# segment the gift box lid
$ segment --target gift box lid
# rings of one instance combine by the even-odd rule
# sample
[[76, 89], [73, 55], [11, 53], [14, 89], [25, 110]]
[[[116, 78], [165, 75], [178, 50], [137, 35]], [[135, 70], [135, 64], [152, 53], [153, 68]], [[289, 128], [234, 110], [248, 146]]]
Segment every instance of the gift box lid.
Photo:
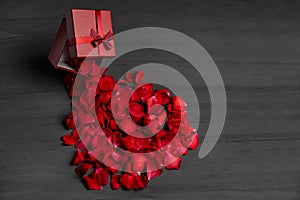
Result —
[[[115, 57], [115, 48], [114, 44], [112, 24], [111, 13], [109, 10], [92, 10], [76, 9], [72, 9], [66, 12], [66, 21], [68, 42], [69, 50], [71, 58], [90, 57]], [[97, 48], [97, 51], [91, 51], [95, 48]]]

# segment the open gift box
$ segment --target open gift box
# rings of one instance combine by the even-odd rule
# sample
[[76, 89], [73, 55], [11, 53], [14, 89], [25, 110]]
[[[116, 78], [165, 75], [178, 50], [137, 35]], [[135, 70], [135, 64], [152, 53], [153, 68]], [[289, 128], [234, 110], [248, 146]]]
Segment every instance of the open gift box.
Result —
[[[89, 57], [98, 57], [102, 58], [107, 57], [113, 57], [116, 55], [115, 50], [112, 26], [111, 12], [107, 10], [90, 10], [76, 9], [72, 9], [66, 13], [66, 17], [62, 20], [54, 42], [51, 48], [49, 53], [48, 58], [54, 67], [57, 68], [72, 72], [77, 72], [76, 66], [72, 65], [72, 60], [77, 59], [83, 59]], [[95, 51], [95, 47], [97, 50]]]

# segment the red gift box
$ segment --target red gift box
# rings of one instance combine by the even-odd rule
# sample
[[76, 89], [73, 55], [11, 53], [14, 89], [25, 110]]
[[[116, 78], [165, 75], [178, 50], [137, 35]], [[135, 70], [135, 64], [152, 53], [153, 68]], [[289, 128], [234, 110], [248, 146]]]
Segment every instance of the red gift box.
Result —
[[[76, 73], [76, 67], [71, 65], [70, 62], [73, 58], [100, 57], [115, 57], [115, 49], [113, 35], [111, 16], [111, 12], [106, 10], [91, 10], [73, 9], [68, 11], [65, 19], [64, 17], [62, 21], [58, 31], [54, 42], [51, 48], [49, 53], [48, 58], [53, 66], [57, 68]], [[95, 48], [97, 48], [97, 51], [91, 51]]]

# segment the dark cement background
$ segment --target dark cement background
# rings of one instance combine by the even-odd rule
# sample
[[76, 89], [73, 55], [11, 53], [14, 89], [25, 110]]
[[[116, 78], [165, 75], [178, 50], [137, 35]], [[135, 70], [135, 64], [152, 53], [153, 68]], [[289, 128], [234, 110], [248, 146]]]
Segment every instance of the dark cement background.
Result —
[[[222, 1], [215, 0], [195, 1], [188, 0], [156, 1], [121, 0], [109, 1], [80, 1], [52, 0], [48, 1], [34, 0], [2, 0], [0, 10], [0, 110], [0, 124], [1, 128], [0, 141], [0, 200], [17, 199], [146, 199], [273, 199], [300, 199], [300, 65], [300, 4], [298, 0], [290, 1], [244, 0]], [[220, 140], [208, 157], [202, 160], [197, 159], [197, 150], [185, 157], [181, 170], [165, 172], [162, 176], [150, 182], [148, 188], [140, 191], [112, 191], [108, 186], [101, 192], [87, 191], [69, 164], [73, 154], [71, 147], [62, 146], [59, 137], [66, 132], [61, 122], [70, 110], [70, 100], [61, 81], [64, 74], [53, 69], [46, 58], [65, 10], [73, 7], [78, 8], [109, 9], [113, 12], [114, 29], [116, 33], [132, 28], [144, 26], [160, 26], [180, 31], [192, 37], [205, 47], [217, 64], [225, 82], [228, 100], [227, 120]], [[209, 97], [202, 79], [193, 74], [189, 65], [175, 56], [157, 52], [137, 53], [120, 60], [114, 69], [116, 73], [142, 62], [157, 61], [177, 66], [188, 76], [199, 95], [201, 109], [200, 134], [203, 138], [209, 122]]]

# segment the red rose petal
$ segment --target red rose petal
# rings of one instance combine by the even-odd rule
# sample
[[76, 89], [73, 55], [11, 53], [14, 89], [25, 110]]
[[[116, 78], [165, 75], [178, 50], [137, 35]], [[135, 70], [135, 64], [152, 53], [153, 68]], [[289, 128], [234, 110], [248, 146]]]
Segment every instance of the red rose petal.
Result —
[[194, 134], [192, 137], [192, 141], [189, 147], [189, 149], [193, 150], [197, 148], [199, 144], [199, 138], [198, 134]]
[[110, 185], [113, 190], [117, 190], [117, 189], [121, 188], [120, 177], [119, 175], [113, 175], [111, 178], [111, 180]]
[[79, 141], [75, 146], [76, 149], [85, 150], [86, 149], [85, 146], [82, 141]]
[[78, 138], [76, 138], [71, 135], [65, 135], [61, 137], [62, 141], [63, 141], [64, 145], [74, 145], [78, 142]]
[[92, 107], [91, 103], [93, 103], [95, 98], [91, 89], [87, 89], [81, 94], [80, 99], [80, 104], [82, 107], [83, 108], [87, 111], [91, 110], [90, 109], [90, 107]]
[[95, 180], [88, 176], [84, 176], [83, 179], [83, 181], [85, 185], [87, 188], [87, 189], [92, 190], [103, 190], [102, 186], [97, 183], [96, 180]]
[[137, 118], [140, 118], [144, 116], [145, 114], [145, 108], [142, 104], [138, 103], [131, 102], [129, 105], [129, 113], [133, 116]]
[[145, 156], [138, 154], [133, 154], [130, 161], [132, 164], [131, 168], [133, 172], [142, 172], [145, 167], [145, 165], [147, 161], [147, 158], [146, 160]]
[[148, 180], [146, 176], [142, 174], [140, 175], [136, 175], [136, 183], [134, 187], [132, 188], [136, 190], [144, 188], [148, 185]]
[[185, 109], [187, 105], [182, 99], [182, 98], [177, 96], [173, 96], [172, 98], [171, 96], [172, 103], [172, 107], [174, 111], [181, 111]]
[[81, 68], [81, 70], [80, 71], [82, 75], [86, 75], [89, 74], [90, 70], [91, 70], [91, 66], [93, 66], [95, 62], [95, 60], [94, 59], [84, 58], [86, 59], [80, 58], [76, 58], [72, 60], [74, 60], [74, 65], [77, 69]]
[[125, 119], [121, 121], [119, 125], [120, 125], [120, 127], [125, 133], [130, 134], [135, 132], [137, 127], [137, 125], [130, 119]]
[[93, 165], [94, 164], [88, 163], [83, 163], [83, 164], [77, 167], [75, 171], [78, 175], [78, 176], [82, 177], [84, 175], [91, 169], [92, 169]]
[[133, 93], [131, 97], [131, 101], [140, 102], [138, 101], [146, 102], [148, 98], [150, 98], [152, 95], [153, 85], [151, 84], [144, 84], [140, 86], [138, 86], [138, 87]]
[[101, 126], [103, 126], [105, 122], [104, 119], [105, 121], [104, 116], [102, 112], [102, 109], [98, 109], [96, 114], [97, 116], [98, 121]]
[[158, 114], [157, 118], [159, 125], [165, 124], [163, 123], [165, 122], [167, 117], [167, 113], [164, 111], [159, 115]]
[[136, 146], [140, 149], [145, 149], [143, 150], [150, 149], [152, 148], [150, 141], [151, 143], [151, 139], [145, 138], [136, 138]]
[[85, 89], [85, 79], [87, 79], [83, 76], [77, 75], [76, 82], [74, 82], [72, 94], [72, 96], [80, 96]]
[[158, 170], [150, 172], [147, 172], [148, 181], [149, 180], [153, 179], [159, 176], [163, 173], [163, 170], [162, 169], [158, 169]]
[[112, 156], [110, 152], [104, 152], [105, 155], [104, 155], [102, 159], [106, 166], [111, 166], [112, 168], [116, 167], [114, 168], [118, 168], [119, 164], [118, 165], [119, 160], [115, 157], [117, 155]]
[[121, 142], [122, 133], [117, 131], [116, 131], [112, 133], [110, 137], [107, 138], [114, 144], [118, 146], [120, 146]]
[[78, 138], [79, 140], [79, 136], [77, 130], [78, 129], [74, 129], [71, 133], [71, 134], [74, 138]]
[[83, 162], [84, 161], [84, 157], [82, 153], [79, 149], [77, 149], [73, 159], [72, 161], [72, 165], [77, 165]]
[[119, 130], [119, 127], [117, 125], [115, 120], [113, 119], [111, 119], [109, 123], [109, 128], [111, 128], [113, 130]]
[[122, 185], [123, 186], [127, 189], [132, 189], [134, 187], [135, 183], [135, 178], [132, 174], [126, 173], [125, 173], [121, 175], [120, 180], [120, 181]]
[[186, 135], [187, 135], [196, 131], [196, 129], [191, 126], [187, 125], [189, 126], [185, 126], [181, 128], [180, 133]]
[[166, 104], [170, 103], [170, 94], [169, 90], [165, 89], [161, 89], [159, 90], [155, 90], [154, 95], [158, 101], [158, 103], [162, 105], [166, 105]]
[[74, 129], [75, 127], [75, 122], [74, 121], [72, 112], [67, 116], [66, 121], [66, 127], [69, 131], [69, 129]]
[[145, 134], [149, 135], [149, 136], [157, 133], [158, 132], [159, 124], [159, 123], [157, 119], [152, 119], [150, 124], [148, 124], [147, 128], [147, 132]]
[[138, 152], [139, 148], [136, 142], [137, 140], [137, 138], [129, 135], [121, 139], [121, 144], [124, 149], [132, 152]]
[[100, 97], [100, 102], [105, 103], [103, 104], [108, 104], [111, 99], [112, 91], [107, 91], [109, 92], [102, 92], [101, 91], [100, 96], [99, 99]]
[[145, 188], [147, 186], [148, 182], [148, 180], [146, 176], [142, 174], [140, 175], [136, 174], [124, 173], [121, 176], [120, 181], [123, 187], [127, 189], [136, 189], [134, 190]]
[[133, 74], [129, 72], [125, 74], [125, 79], [129, 82], [133, 82]]
[[111, 167], [107, 167], [108, 172], [113, 175], [115, 175], [120, 171]]
[[104, 91], [113, 91], [116, 82], [112, 76], [103, 76], [105, 77], [101, 77], [99, 84], [101, 90]]
[[79, 114], [78, 118], [78, 122], [80, 126], [83, 126], [94, 122], [95, 120], [91, 113], [81, 113], [83, 114]]
[[98, 184], [103, 185], [107, 185], [108, 183], [108, 171], [101, 167], [100, 168], [96, 168], [92, 174], [91, 176], [95, 179], [93, 180], [96, 180]]
[[116, 160], [116, 163], [120, 162], [123, 158], [123, 154], [118, 152], [114, 152], [110, 154], [112, 155], [111, 156], [114, 160], [115, 162]]
[[144, 73], [140, 70], [138, 70], [135, 76], [135, 81], [136, 83], [140, 83], [141, 81], [144, 77]]
[[183, 152], [182, 156], [189, 154], [188, 153], [188, 149], [187, 149]]
[[168, 169], [171, 170], [171, 169], [175, 169], [176, 170], [180, 169], [181, 164], [182, 160], [182, 158], [179, 158], [172, 163], [167, 166], [165, 166], [167, 170]]

